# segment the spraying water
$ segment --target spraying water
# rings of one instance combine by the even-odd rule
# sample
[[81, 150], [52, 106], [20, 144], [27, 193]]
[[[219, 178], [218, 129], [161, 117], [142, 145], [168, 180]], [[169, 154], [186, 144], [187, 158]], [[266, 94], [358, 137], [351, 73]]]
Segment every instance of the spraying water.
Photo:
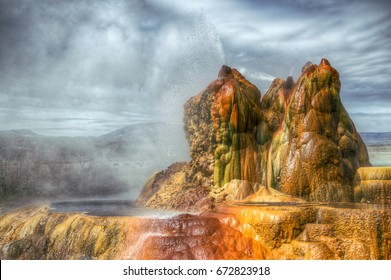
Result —
[[[193, 10], [179, 16], [172, 10], [165, 10], [156, 3], [149, 3], [109, 1], [103, 5], [75, 4], [63, 4], [59, 10], [72, 15], [71, 19], [65, 20], [57, 15], [52, 15], [56, 9], [50, 10], [42, 25], [40, 20], [31, 24], [32, 33], [37, 32], [43, 36], [31, 38], [31, 48], [37, 47], [41, 51], [38, 57], [31, 55], [31, 63], [22, 66], [29, 69], [18, 76], [16, 87], [12, 78], [3, 86], [24, 103], [17, 107], [13, 101], [3, 129], [24, 129], [32, 135], [21, 136], [12, 134], [6, 150], [21, 150], [27, 154], [24, 161], [36, 167], [37, 171], [31, 171], [35, 176], [26, 175], [30, 181], [20, 180], [27, 187], [15, 192], [16, 200], [22, 194], [29, 199], [31, 195], [41, 195], [56, 199], [69, 199], [68, 183], [72, 182], [72, 199], [82, 198], [78, 192], [88, 189], [86, 195], [95, 197], [112, 195], [114, 177], [129, 186], [129, 192], [121, 194], [117, 199], [135, 199], [149, 176], [175, 162], [189, 160], [188, 144], [185, 139], [182, 120], [184, 102], [204, 88], [215, 78], [220, 67], [224, 62], [224, 54], [221, 42], [212, 23], [203, 12]], [[31, 5], [31, 17], [40, 13], [39, 6]], [[17, 166], [14, 162], [6, 162], [4, 166]], [[96, 186], [101, 186], [107, 193], [103, 194]], [[25, 165], [23, 170], [33, 170], [30, 166]], [[71, 136], [57, 139], [51, 136]], [[1, 154], [7, 161], [6, 151]], [[84, 136], [78, 140], [72, 136]], [[52, 32], [43, 32], [48, 27]], [[12, 69], [19, 73], [19, 68]], [[7, 176], [17, 178], [22, 176]]]

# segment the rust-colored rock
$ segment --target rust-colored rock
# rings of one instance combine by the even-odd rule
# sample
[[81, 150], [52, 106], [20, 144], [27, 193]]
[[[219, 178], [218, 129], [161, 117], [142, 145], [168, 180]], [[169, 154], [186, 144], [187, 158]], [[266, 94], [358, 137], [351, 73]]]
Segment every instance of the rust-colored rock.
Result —
[[169, 259], [338, 259], [391, 259], [391, 209], [365, 203], [354, 204], [322, 205], [296, 202], [292, 203], [254, 205], [250, 204], [232, 205], [220, 205], [214, 210], [205, 212], [200, 215], [181, 214], [171, 218], [121, 217], [114, 216], [108, 217], [90, 216], [79, 213], [50, 213], [48, 207], [32, 207], [16, 210], [0, 217], [0, 259]]
[[232, 223], [232, 215], [210, 215], [196, 216], [186, 214], [167, 219], [163, 219], [135, 217], [97, 217], [76, 213], [50, 213], [47, 206], [41, 207], [30, 207], [0, 216], [0, 259], [7, 259], [148, 259], [264, 259], [267, 250], [250, 237], [244, 237], [241, 232], [236, 229], [237, 223]]
[[[260, 93], [258, 89], [244, 78], [238, 71], [227, 66], [223, 66], [218, 75], [218, 79], [209, 84], [207, 88], [186, 103], [184, 120], [186, 136], [190, 146], [191, 161], [179, 168], [172, 166], [149, 180], [136, 203], [148, 207], [154, 208], [191, 210], [206, 209], [212, 207], [214, 203], [224, 201], [226, 196], [220, 189], [226, 184], [235, 179], [249, 182], [253, 184], [261, 180], [261, 161], [256, 138], [256, 127], [261, 120], [260, 99]], [[255, 192], [257, 190], [251, 190], [246, 196]]]
[[323, 260], [384, 259], [391, 259], [391, 212], [389, 207], [383, 207], [379, 205], [359, 204], [339, 204], [329, 205], [301, 203], [297, 204], [282, 204], [273, 206], [263, 205], [239, 205], [235, 206], [221, 205], [214, 211], [235, 214], [240, 223], [239, 229], [244, 236], [251, 237], [256, 240], [267, 249], [266, 259], [292, 259]]
[[253, 195], [262, 187], [272, 188], [286, 195], [300, 198], [310, 201], [336, 202], [341, 201], [354, 201], [354, 179], [357, 168], [370, 165], [367, 150], [339, 97], [340, 85], [339, 74], [325, 58], [317, 66], [309, 62], [303, 67], [301, 75], [295, 84], [291, 76], [286, 81], [276, 78], [262, 100], [259, 90], [242, 76], [238, 71], [227, 66], [223, 66], [218, 75], [218, 79], [209, 84], [207, 88], [186, 103], [184, 120], [186, 134], [190, 147], [191, 162], [178, 166], [172, 166], [151, 179], [143, 190], [138, 201], [139, 205], [155, 208], [196, 210], [210, 208], [219, 203], [228, 200], [240, 200], [250, 196], [257, 201], [264, 201], [260, 192], [257, 199]]
[[272, 186], [272, 179], [271, 175], [273, 169], [271, 157], [269, 157], [271, 142], [274, 136], [279, 130], [285, 117], [285, 113], [291, 97], [292, 90], [295, 84], [292, 77], [288, 77], [286, 81], [282, 79], [276, 78], [272, 83], [269, 89], [264, 96], [261, 103], [262, 120], [257, 127], [257, 140], [259, 147], [260, 155], [262, 164], [261, 181], [262, 185], [270, 187]]
[[222, 87], [215, 86], [213, 94], [214, 98], [211, 111], [214, 127], [216, 131], [216, 138], [217, 146], [214, 152], [214, 183], [213, 187], [217, 190], [234, 179], [239, 179], [254, 183], [260, 181], [261, 177], [261, 165], [254, 130], [261, 120], [260, 101], [261, 94], [257, 88], [249, 82], [235, 69], [231, 69], [225, 66], [223, 71], [231, 73], [222, 78]]
[[308, 64], [303, 68], [303, 72], [292, 90], [283, 120], [278, 130], [273, 136], [268, 154], [267, 177], [267, 185], [288, 194], [304, 198], [311, 201], [353, 201], [353, 180], [357, 169], [361, 166], [366, 166], [370, 165], [366, 148], [341, 102], [339, 95], [340, 85], [339, 74], [329, 63], [326, 59], [322, 59], [319, 66]]
[[228, 224], [222, 222], [216, 217], [210, 217], [206, 212], [204, 216], [184, 215], [180, 215], [171, 219], [163, 220], [156, 223], [160, 228], [161, 235], [153, 235], [148, 237], [142, 247], [143, 253], [139, 256], [143, 259], [226, 259], [264, 259], [266, 249], [261, 246], [251, 238], [246, 238], [237, 230], [232, 227]]

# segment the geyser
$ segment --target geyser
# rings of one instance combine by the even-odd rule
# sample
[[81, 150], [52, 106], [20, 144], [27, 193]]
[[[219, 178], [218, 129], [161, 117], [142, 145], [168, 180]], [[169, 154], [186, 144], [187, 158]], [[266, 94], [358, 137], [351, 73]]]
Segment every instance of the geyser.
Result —
[[174, 164], [148, 181], [137, 202], [138, 204], [153, 208], [194, 209], [209, 208], [228, 199], [244, 199], [250, 196], [255, 199], [259, 190], [258, 197], [270, 192], [286, 194], [284, 196], [276, 195], [276, 199], [283, 198], [285, 202], [287, 196], [317, 202], [354, 202], [354, 178], [358, 167], [370, 166], [367, 150], [353, 123], [343, 105], [339, 96], [340, 86], [339, 73], [323, 58], [318, 66], [309, 62], [302, 68], [302, 74], [295, 83], [290, 76], [287, 80], [275, 79], [267, 93], [262, 98], [259, 90], [236, 70], [226, 66], [222, 67], [216, 80], [209, 84], [207, 88], [186, 103], [184, 120], [186, 134], [190, 147], [191, 162], [184, 164]]
[[136, 204], [149, 208], [197, 211], [198, 215], [183, 214], [163, 219], [146, 217], [112, 216], [99, 217], [77, 213], [58, 213], [46, 207], [29, 207], [0, 217], [0, 258], [5, 259], [249, 259], [391, 259], [390, 167], [376, 168], [370, 167], [367, 150], [339, 98], [340, 81], [338, 73], [324, 58], [318, 66], [307, 62], [298, 81], [276, 79], [262, 99], [259, 90], [236, 70], [224, 65], [216, 78], [204, 91], [186, 101], [184, 112], [185, 133], [190, 147], [190, 162], [178, 162], [151, 177], [140, 194]]

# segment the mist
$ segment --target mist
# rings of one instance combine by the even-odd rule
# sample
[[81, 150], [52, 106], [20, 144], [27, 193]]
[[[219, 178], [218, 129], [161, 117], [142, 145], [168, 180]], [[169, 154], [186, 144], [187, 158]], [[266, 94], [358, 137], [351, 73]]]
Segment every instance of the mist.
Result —
[[166, 9], [150, 6], [144, 1], [113, 1], [95, 2], [91, 5], [91, 1], [34, 1], [1, 1], [0, 11], [2, 43], [0, 47], [1, 69], [0, 114], [2, 118], [1, 132], [2, 192], [2, 198], [23, 198], [41, 197], [51, 199], [61, 199], [81, 197], [119, 197], [127, 199], [136, 198], [143, 185], [150, 176], [177, 161], [189, 160], [188, 146], [183, 129], [183, 103], [208, 85], [215, 77], [224, 60], [223, 49], [215, 28], [208, 17], [197, 8], [179, 16]]
[[24, 202], [41, 200], [58, 201], [70, 199], [119, 199], [134, 200], [138, 195], [141, 188], [148, 178], [158, 171], [165, 168], [173, 162], [181, 160], [187, 152], [175, 146], [175, 143], [170, 141], [168, 137], [159, 139], [159, 135], [165, 133], [172, 133], [178, 127], [162, 122], [131, 125], [98, 137], [57, 137], [43, 136], [28, 130], [14, 130], [0, 132], [0, 202]]

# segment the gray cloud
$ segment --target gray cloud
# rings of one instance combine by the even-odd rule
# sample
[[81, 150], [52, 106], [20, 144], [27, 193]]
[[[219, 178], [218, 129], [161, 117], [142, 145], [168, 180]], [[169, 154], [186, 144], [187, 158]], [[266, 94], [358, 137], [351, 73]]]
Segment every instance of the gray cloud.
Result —
[[[1, 35], [0, 52], [1, 64], [0, 96], [1, 116], [8, 121], [1, 128], [29, 128], [38, 131], [48, 130], [46, 126], [57, 126], [63, 130], [68, 126], [73, 132], [75, 126], [85, 127], [87, 119], [105, 119], [117, 124], [117, 128], [127, 124], [165, 118], [169, 121], [182, 119], [181, 107], [184, 101], [207, 84], [216, 74], [223, 61], [223, 55], [218, 37], [204, 15], [195, 11], [179, 15], [169, 13], [140, 1], [34, 1], [1, 1], [0, 28]], [[98, 131], [96, 126], [89, 121], [90, 126], [86, 132]]]
[[[360, 131], [389, 131], [391, 99], [389, 91], [391, 60], [389, 53], [391, 46], [391, 9], [388, 1], [311, 1], [307, 0], [253, 1], [207, 1], [150, 0], [142, 1], [10, 1], [0, 0], [0, 116], [3, 121], [0, 129], [25, 128], [48, 134], [95, 135], [132, 123], [162, 120], [181, 124], [183, 102], [203, 88], [216, 77], [221, 64], [226, 63], [239, 69], [265, 93], [273, 77], [298, 76], [301, 68], [308, 60], [317, 63], [326, 56], [341, 75], [342, 87], [341, 96], [348, 111], [356, 117], [355, 122]], [[385, 114], [370, 117], [362, 117], [361, 113], [370, 114], [380, 112]]]

